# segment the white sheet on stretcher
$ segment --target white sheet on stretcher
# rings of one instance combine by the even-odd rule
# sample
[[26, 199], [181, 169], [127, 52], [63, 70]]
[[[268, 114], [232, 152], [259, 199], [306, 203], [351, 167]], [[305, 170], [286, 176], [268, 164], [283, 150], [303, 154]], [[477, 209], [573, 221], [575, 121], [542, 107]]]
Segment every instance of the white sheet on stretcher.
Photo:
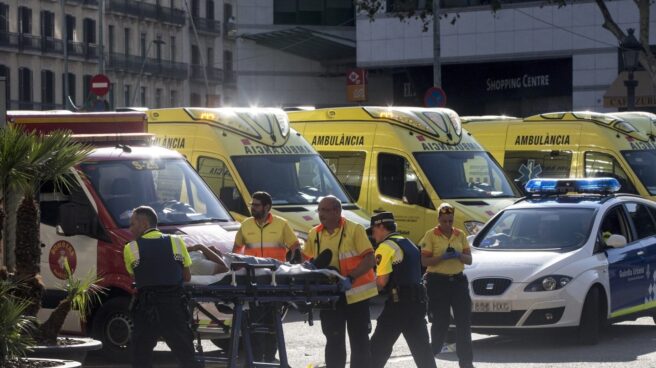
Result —
[[[281, 276], [294, 276], [306, 274], [314, 274], [319, 273], [331, 277], [342, 279], [345, 279], [337, 271], [328, 269], [312, 270], [305, 268], [298, 264], [290, 265], [292, 264], [282, 264], [274, 271], [267, 269], [255, 269], [255, 276], [270, 276], [275, 271], [276, 277]], [[239, 269], [241, 270], [212, 275], [192, 275], [190, 282], [187, 284], [194, 285], [209, 285], [220, 281], [226, 277], [231, 278], [233, 272], [238, 276], [247, 274], [246, 269]]]

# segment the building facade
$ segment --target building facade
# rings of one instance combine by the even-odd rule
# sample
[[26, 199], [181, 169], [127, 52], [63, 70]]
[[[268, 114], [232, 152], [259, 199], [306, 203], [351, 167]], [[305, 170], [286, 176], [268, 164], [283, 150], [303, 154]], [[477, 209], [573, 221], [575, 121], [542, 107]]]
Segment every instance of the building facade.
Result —
[[[442, 12], [448, 15], [441, 20], [440, 30], [442, 86], [447, 96], [446, 105], [455, 109], [463, 115], [502, 114], [524, 116], [550, 111], [578, 110], [616, 111], [626, 105], [626, 91], [621, 87], [626, 76], [620, 73], [621, 63], [617, 39], [603, 27], [603, 16], [594, 1], [577, 1], [560, 8], [540, 1], [501, 1], [503, 7], [494, 14], [487, 1], [473, 0], [442, 0]], [[433, 56], [433, 40], [432, 23], [428, 27], [428, 32], [422, 32], [421, 22], [417, 20], [402, 22], [394, 15], [390, 0], [373, 22], [363, 15], [357, 18], [357, 63], [359, 67], [379, 70], [393, 81], [389, 91], [395, 105], [423, 105], [425, 91], [432, 86]], [[622, 29], [638, 28], [639, 18], [637, 7], [631, 0], [606, 1], [611, 14]], [[648, 111], [654, 108], [653, 98], [641, 98], [640, 93], [653, 95], [650, 80], [638, 72], [639, 81], [637, 107]], [[656, 31], [655, 8], [651, 6], [651, 39]], [[410, 3], [418, 8], [430, 6], [426, 1], [418, 0]]]
[[90, 91], [92, 75], [105, 74], [110, 78], [111, 88], [105, 99], [108, 107], [143, 106], [152, 108], [174, 106], [217, 106], [222, 104], [229, 73], [224, 67], [224, 51], [232, 42], [227, 36], [226, 22], [222, 21], [226, 11], [231, 12], [232, 1], [210, 0], [24, 0], [19, 3], [7, 0], [0, 0], [0, 76], [6, 76], [8, 109], [55, 109], [70, 106], [67, 101], [78, 107], [94, 108], [96, 97]]

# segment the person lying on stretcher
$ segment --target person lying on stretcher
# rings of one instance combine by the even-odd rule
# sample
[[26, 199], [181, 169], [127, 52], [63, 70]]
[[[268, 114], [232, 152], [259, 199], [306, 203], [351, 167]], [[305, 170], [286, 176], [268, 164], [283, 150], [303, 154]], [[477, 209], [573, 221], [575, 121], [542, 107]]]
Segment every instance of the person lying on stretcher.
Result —
[[[192, 275], [214, 275], [229, 272], [231, 264], [233, 260], [260, 264], [264, 263], [271, 264], [278, 266], [284, 264], [278, 260], [271, 258], [261, 258], [230, 253], [224, 254], [213, 246], [208, 247], [202, 244], [195, 244], [187, 247], [192, 263], [190, 270]], [[329, 250], [324, 250], [316, 259], [302, 263], [302, 266], [307, 269], [314, 270], [327, 268], [330, 262], [333, 253]]]

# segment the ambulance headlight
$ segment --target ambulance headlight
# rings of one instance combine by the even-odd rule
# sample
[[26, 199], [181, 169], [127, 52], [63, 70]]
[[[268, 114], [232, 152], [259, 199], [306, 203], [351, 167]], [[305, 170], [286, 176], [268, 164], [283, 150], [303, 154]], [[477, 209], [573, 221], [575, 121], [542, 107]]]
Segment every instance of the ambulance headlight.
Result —
[[484, 223], [477, 221], [468, 221], [464, 222], [465, 229], [469, 235], [475, 235], [480, 232], [483, 228], [484, 227]]
[[524, 290], [528, 292], [551, 291], [559, 289], [564, 287], [570, 282], [572, 278], [568, 276], [560, 275], [549, 275], [538, 279], [530, 283]]

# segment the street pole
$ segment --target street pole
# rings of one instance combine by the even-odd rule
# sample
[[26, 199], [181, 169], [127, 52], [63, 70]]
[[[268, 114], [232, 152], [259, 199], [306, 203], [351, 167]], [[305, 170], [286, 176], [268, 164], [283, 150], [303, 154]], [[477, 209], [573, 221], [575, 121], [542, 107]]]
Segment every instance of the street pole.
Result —
[[63, 45], [64, 69], [64, 97], [63, 95], [65, 109], [70, 109], [69, 98], [69, 86], [68, 63], [68, 39], [66, 19], [65, 4], [65, 0], [60, 0], [60, 4], [62, 16], [61, 17]]
[[624, 81], [624, 85], [626, 86], [627, 90], [627, 111], [635, 111], [635, 89], [638, 84], [638, 81], [634, 80], [634, 73], [631, 69], [628, 73], [628, 80]]
[[104, 59], [104, 12], [105, 4], [104, 0], [99, 0], [99, 9], [98, 13], [99, 19], [99, 59], [98, 70], [99, 74], [104, 74], [105, 70]]
[[0, 129], [4, 128], [6, 125], [6, 114], [7, 108], [6, 103], [7, 99], [6, 92], [6, 79], [4, 76], [0, 76]]
[[433, 5], [432, 9], [433, 15], [433, 86], [441, 88], [442, 83], [441, 72], [441, 63], [440, 59], [441, 57], [440, 20], [440, 0], [433, 0]]

